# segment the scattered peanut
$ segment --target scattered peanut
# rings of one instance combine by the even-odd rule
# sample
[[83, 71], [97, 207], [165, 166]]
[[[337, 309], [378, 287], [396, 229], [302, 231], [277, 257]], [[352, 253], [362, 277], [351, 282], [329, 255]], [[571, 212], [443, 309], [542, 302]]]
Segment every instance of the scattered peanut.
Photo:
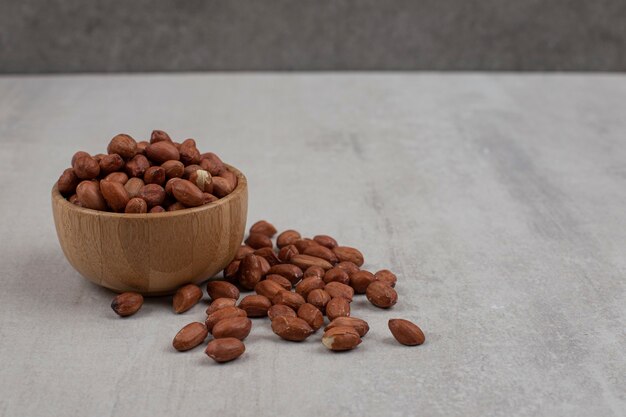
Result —
[[[174, 349], [181, 351], [190, 350], [203, 342], [210, 332], [214, 339], [208, 343], [205, 353], [217, 362], [228, 362], [241, 356], [246, 349], [242, 341], [250, 334], [252, 327], [251, 317], [270, 317], [272, 331], [284, 340], [302, 342], [323, 326], [327, 316], [329, 321], [320, 340], [331, 351], [344, 351], [356, 348], [371, 328], [365, 320], [350, 316], [354, 294], [364, 294], [373, 305], [386, 309], [397, 303], [396, 274], [384, 268], [375, 273], [360, 269], [364, 262], [363, 254], [355, 248], [339, 245], [335, 239], [326, 235], [317, 235], [312, 239], [304, 238], [293, 229], [278, 234], [275, 250], [272, 238], [278, 232], [271, 223], [260, 221], [252, 225], [245, 245], [239, 247], [233, 260], [224, 269], [224, 280], [213, 280], [207, 283], [207, 292], [212, 301], [206, 309], [206, 321], [190, 323], [178, 332], [173, 341]], [[226, 168], [217, 157], [199, 153], [191, 139], [175, 148], [165, 132], [155, 131], [149, 145], [145, 146], [145, 153], [155, 161], [163, 161], [163, 168], [147, 170], [142, 179], [135, 177], [125, 178], [117, 171], [109, 172], [97, 187], [97, 182], [80, 177], [73, 171], [66, 170], [58, 184], [69, 195], [76, 203], [87, 207], [98, 207], [104, 201], [108, 208], [118, 211], [145, 212], [148, 207], [156, 211], [171, 210], [161, 206], [161, 196], [174, 196], [187, 207], [195, 205], [210, 186], [208, 182], [213, 176], [224, 175]], [[390, 331], [399, 343], [410, 346], [424, 344], [424, 334], [418, 326], [406, 319], [391, 319], [388, 323]], [[202, 290], [193, 283], [179, 288], [173, 299], [173, 308], [176, 313], [187, 311], [202, 299]], [[112, 308], [121, 316], [133, 315], [143, 304], [143, 296], [135, 293], [123, 293], [114, 298]], [[80, 167], [82, 177], [89, 177], [96, 171], [87, 154], [76, 153], [73, 165]], [[106, 172], [119, 166], [119, 158], [105, 156], [99, 159], [99, 170]], [[132, 143], [122, 134], [110, 145], [129, 156]], [[246, 296], [237, 304], [240, 288], [257, 292]], [[161, 188], [161, 174], [168, 180], [165, 189]], [[227, 182], [232, 180], [227, 173], [223, 178]], [[131, 169], [141, 169], [141, 164], [135, 164]], [[178, 151], [180, 160], [172, 160]]]

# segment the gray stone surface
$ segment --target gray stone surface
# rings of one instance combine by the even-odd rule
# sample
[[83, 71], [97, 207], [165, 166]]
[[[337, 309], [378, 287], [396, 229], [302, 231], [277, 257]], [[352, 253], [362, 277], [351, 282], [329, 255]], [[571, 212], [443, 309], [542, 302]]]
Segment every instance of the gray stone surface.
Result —
[[[292, 416], [626, 416], [625, 298], [626, 249], [626, 114], [626, 75], [487, 75], [483, 74], [357, 75], [199, 75], [0, 77], [0, 416], [159, 416], [164, 415]], [[205, 301], [182, 316], [170, 313], [170, 299], [150, 299], [136, 317], [121, 320], [108, 308], [113, 294], [82, 279], [66, 262], [55, 238], [48, 191], [75, 150], [102, 151], [110, 137], [122, 130], [142, 139], [155, 127], [169, 130], [176, 137], [196, 137], [202, 149], [214, 150], [247, 174], [250, 186], [249, 222], [266, 217], [281, 229], [296, 228], [305, 234], [330, 233], [346, 244], [363, 248], [369, 269], [388, 267], [398, 273], [400, 302], [390, 311], [377, 310], [362, 299], [354, 301], [353, 314], [369, 320], [372, 330], [355, 352], [333, 355], [320, 344], [319, 333], [301, 345], [282, 341], [272, 334], [267, 321], [255, 320], [244, 357], [223, 367], [210, 362], [200, 347], [183, 355], [172, 350], [171, 339], [183, 324], [204, 318]], [[392, 316], [415, 320], [427, 334], [427, 344], [414, 349], [395, 344], [385, 324]]]
[[462, 0], [266, 0], [244, 1], [187, 0], [183, 1], [123, 0], [98, 1], [90, 0], [2, 0], [0, 4], [0, 73], [233, 70], [581, 70], [626, 71], [626, 3], [622, 0], [503, 0], [466, 1]]

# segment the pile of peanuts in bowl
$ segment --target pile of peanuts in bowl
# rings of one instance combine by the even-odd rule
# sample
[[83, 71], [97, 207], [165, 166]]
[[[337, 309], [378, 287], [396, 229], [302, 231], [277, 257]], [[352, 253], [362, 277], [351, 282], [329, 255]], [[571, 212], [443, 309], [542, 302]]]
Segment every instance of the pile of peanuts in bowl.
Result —
[[89, 209], [123, 213], [156, 213], [186, 209], [212, 203], [230, 194], [237, 186], [237, 176], [214, 152], [202, 153], [198, 150], [194, 139], [187, 139], [179, 143], [172, 140], [168, 134], [161, 130], [153, 130], [149, 141], [137, 141], [127, 134], [118, 134], [109, 141], [106, 154], [91, 155], [83, 151], [79, 151], [74, 154], [71, 161], [71, 167], [64, 170], [57, 183], [58, 191], [73, 204]]

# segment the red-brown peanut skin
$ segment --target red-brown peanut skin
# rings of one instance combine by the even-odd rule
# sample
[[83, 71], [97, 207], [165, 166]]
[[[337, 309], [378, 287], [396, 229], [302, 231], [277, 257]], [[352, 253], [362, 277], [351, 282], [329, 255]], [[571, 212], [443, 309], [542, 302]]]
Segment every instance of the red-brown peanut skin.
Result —
[[326, 235], [318, 235], [316, 236], [312, 239], [321, 245], [326, 247], [330, 249], [332, 249], [338, 245], [336, 240], [330, 236]]
[[369, 329], [368, 323], [364, 320], [359, 318], [353, 317], [339, 317], [334, 320], [332, 320], [324, 330], [325, 331], [329, 330], [336, 327], [352, 327], [356, 330], [360, 337], [364, 337], [368, 333]]
[[126, 317], [130, 316], [134, 314], [142, 307], [144, 299], [142, 295], [138, 293], [132, 292], [125, 292], [117, 295], [113, 300], [110, 307], [121, 317]]
[[376, 280], [382, 282], [383, 282], [392, 287], [396, 287], [395, 286], [397, 282], [397, 276], [393, 273], [386, 269], [385, 269], [377, 271], [374, 275]]
[[165, 190], [160, 185], [156, 184], [145, 184], [139, 191], [138, 197], [143, 199], [147, 204], [149, 208], [160, 205], [164, 202], [166, 195]]
[[269, 274], [269, 272], [266, 276], [266, 280], [275, 282], [277, 283], [286, 290], [288, 291], [292, 289], [292, 285], [290, 281], [286, 278], [280, 275], [274, 274]]
[[344, 351], [353, 349], [358, 346], [361, 342], [360, 336], [354, 328], [350, 327], [334, 327], [325, 332], [322, 338], [322, 343], [329, 349], [335, 351]]
[[142, 198], [136, 197], [130, 199], [127, 204], [125, 208], [124, 212], [128, 214], [140, 214], [147, 213], [148, 207], [146, 202]]
[[188, 310], [200, 301], [202, 297], [202, 292], [201, 288], [194, 284], [188, 284], [178, 289], [173, 298], [173, 309], [175, 313], [179, 314], [184, 312]]
[[287, 230], [278, 235], [277, 240], [277, 246], [280, 248], [293, 244], [298, 240], [301, 239], [300, 233], [294, 230]]
[[182, 162], [174, 160], [169, 160], [164, 162], [161, 166], [164, 169], [167, 179], [176, 178], [182, 178], [184, 171], [184, 165]]
[[[189, 207], [196, 207], [202, 205], [204, 202], [204, 197], [202, 191], [195, 185], [188, 180], [180, 179], [172, 183], [172, 192], [175, 198], [186, 206]], [[157, 142], [160, 143], [167, 143], [165, 142]]]
[[176, 335], [173, 341], [173, 347], [179, 351], [187, 351], [201, 344], [206, 338], [208, 334], [208, 331], [203, 323], [195, 322], [187, 325], [180, 330]]
[[147, 141], [138, 141], [137, 144], [136, 154], [146, 155], [145, 154], [145, 149], [149, 144], [149, 142]]
[[268, 272], [268, 275], [278, 275], [282, 276], [290, 281], [293, 286], [298, 282], [299, 282], [303, 275], [303, 273], [301, 269], [295, 265], [287, 264], [281, 264], [279, 265], [272, 266]]
[[206, 310], [206, 312], [207, 316], [220, 309], [227, 307], [232, 307], [236, 306], [237, 300], [236, 300], [232, 298], [218, 298], [214, 300], [213, 300], [209, 306]]
[[340, 268], [346, 271], [348, 274], [350, 276], [355, 273], [359, 271], [360, 269], [357, 265], [352, 262], [348, 261], [343, 261], [336, 264], [336, 267]]
[[246, 317], [232, 317], [218, 321], [212, 328], [212, 334], [215, 339], [230, 337], [236, 338], [243, 341], [249, 334], [251, 330], [252, 323], [250, 319]]
[[148, 145], [145, 150], [147, 155], [149, 159], [157, 163], [161, 164], [169, 160], [179, 160], [180, 156], [179, 152], [176, 148], [171, 142], [165, 141], [161, 141]]
[[236, 307], [226, 307], [219, 309], [209, 315], [205, 321], [205, 324], [209, 332], [213, 332], [213, 327], [219, 322], [226, 319], [234, 317], [247, 317], [245, 311]]
[[323, 315], [319, 309], [311, 304], [307, 303], [301, 306], [298, 310], [297, 315], [308, 323], [315, 332], [324, 324], [324, 319]]
[[80, 200], [84, 207], [95, 210], [106, 210], [107, 207], [106, 202], [100, 190], [98, 182], [85, 180], [78, 184], [76, 191], [77, 196], [79, 200]]
[[195, 165], [189, 165], [184, 168], [183, 179], [188, 179], [190, 178], [192, 173], [198, 170], [202, 169], [202, 167], [194, 164]]
[[219, 200], [219, 198], [209, 193], [205, 192], [203, 192], [203, 205], [208, 204], [215, 202]]
[[280, 316], [272, 319], [272, 328], [273, 332], [282, 338], [289, 341], [299, 342], [304, 340], [314, 332], [310, 325], [304, 320], [297, 317]]
[[268, 271], [271, 266], [277, 265], [281, 263], [280, 259], [278, 258], [276, 254], [271, 247], [264, 247], [254, 251], [255, 255], [263, 257], [268, 263], [269, 264], [268, 269]]
[[311, 239], [307, 238], [302, 238], [304, 239], [299, 239], [294, 242], [294, 245], [302, 255], [308, 248], [312, 247], [316, 247], [320, 246], [318, 243]]
[[241, 340], [234, 338], [223, 338], [221, 339], [215, 339], [208, 343], [205, 353], [211, 358], [217, 362], [220, 363], [228, 362], [238, 358], [245, 352], [245, 346]]
[[165, 131], [161, 130], [153, 130], [151, 134], [150, 142], [148, 143], [155, 143], [161, 141], [167, 141], [172, 142], [172, 141], [170, 137]]
[[268, 316], [272, 321], [277, 317], [281, 316], [296, 317], [297, 315], [295, 311], [290, 307], [280, 304], [276, 304], [271, 307], [268, 311]]
[[289, 262], [292, 256], [298, 254], [299, 252], [295, 246], [296, 245], [288, 245], [281, 248], [277, 256], [280, 261], [285, 262]]
[[180, 159], [184, 164], [199, 164], [201, 155], [196, 146], [196, 143], [194, 139], [187, 139], [182, 142], [180, 148], [179, 147]]
[[276, 228], [270, 223], [264, 220], [260, 220], [251, 226], [250, 233], [260, 233], [265, 235], [269, 237], [273, 237], [277, 232]]
[[240, 260], [234, 260], [230, 263], [229, 263], [223, 271], [223, 276], [226, 281], [234, 285], [238, 284], [239, 280], [239, 269], [241, 262]]
[[263, 275], [263, 271], [260, 262], [260, 258], [253, 254], [247, 254], [242, 260], [239, 269], [239, 281], [240, 285], [246, 289], [252, 290], [260, 281]]
[[235, 186], [225, 178], [216, 175], [213, 179], [213, 192], [216, 196], [220, 198], [224, 197], [229, 194], [234, 190]]
[[374, 305], [380, 308], [389, 308], [396, 304], [398, 297], [397, 293], [393, 288], [386, 284], [382, 282], [378, 281], [374, 281], [367, 287], [366, 294], [367, 299]]
[[92, 156], [88, 153], [83, 151], [78, 151], [72, 156], [71, 160], [71, 164], [69, 165], [73, 166], [76, 160], [81, 157], [86, 156]]
[[166, 177], [165, 169], [159, 166], [151, 166], [145, 171], [144, 176], [144, 180], [145, 184], [156, 184], [162, 186], [164, 185]]
[[337, 246], [332, 249], [335, 254], [340, 262], [348, 261], [353, 263], [360, 267], [364, 264], [364, 258], [361, 252], [355, 248], [344, 246]]
[[[326, 271], [322, 268], [318, 266], [311, 266], [304, 271], [304, 278], [310, 277], [312, 276], [316, 276], [323, 279], [325, 275]], [[292, 246], [295, 248], [295, 246], [291, 245]]]
[[68, 168], [64, 170], [57, 183], [59, 191], [62, 194], [67, 197], [75, 193], [76, 187], [80, 183], [80, 179], [76, 176], [72, 168]]
[[107, 180], [102, 180], [100, 183], [100, 189], [103, 196], [109, 206], [113, 211], [118, 212], [123, 212], [130, 198], [127, 191], [121, 183]]
[[286, 290], [285, 288], [276, 282], [271, 280], [266, 279], [257, 283], [254, 289], [257, 294], [262, 295], [266, 297], [271, 300], [278, 292]]
[[255, 253], [254, 255], [256, 256], [259, 262], [261, 269], [262, 274], [262, 278], [266, 276], [268, 272], [271, 267], [270, 264], [267, 259], [262, 256], [258, 255]]
[[405, 319], [390, 319], [388, 322], [388, 326], [395, 339], [400, 343], [407, 346], [415, 346], [423, 344], [425, 340], [424, 332], [415, 324]]
[[323, 289], [315, 289], [308, 293], [306, 301], [319, 309], [324, 313], [326, 306], [330, 301], [332, 299], [330, 295]]
[[246, 255], [250, 253], [254, 253], [255, 251], [254, 249], [246, 245], [241, 245], [238, 249], [234, 258], [234, 260], [239, 260], [243, 259]]
[[105, 155], [101, 158], [99, 162], [100, 170], [100, 175], [107, 175], [114, 172], [119, 171], [124, 165], [124, 160], [120, 155], [116, 154], [108, 154], [110, 155]]
[[297, 311], [298, 308], [306, 302], [303, 297], [299, 294], [293, 292], [285, 291], [281, 291], [275, 295], [272, 299], [272, 304], [281, 304], [286, 305]]
[[226, 168], [223, 162], [216, 154], [211, 152], [206, 152], [208, 153], [201, 154], [200, 159], [201, 159], [200, 164], [202, 168], [210, 172], [212, 176], [220, 175]]
[[141, 178], [133, 177], [128, 179], [124, 186], [127, 191], [130, 199], [138, 197], [139, 193], [141, 189], [145, 184]]
[[350, 286], [354, 289], [357, 294], [363, 294], [366, 292], [367, 288], [375, 279], [374, 274], [368, 271], [362, 270], [351, 275], [349, 280]]
[[125, 170], [129, 177], [143, 177], [146, 170], [150, 167], [150, 163], [147, 158], [143, 155], [137, 153], [131, 160], [126, 163]]
[[317, 289], [323, 289], [325, 286], [323, 280], [315, 276], [304, 278], [301, 282], [296, 285], [296, 292], [303, 296], [306, 299], [308, 295], [312, 290]]
[[335, 282], [339, 282], [346, 285], [350, 284], [350, 278], [347, 272], [340, 268], [335, 267], [327, 270], [322, 280], [326, 283]]
[[326, 306], [326, 310], [325, 311], [327, 316], [331, 321], [339, 317], [346, 317], [350, 316], [350, 305], [349, 301], [343, 298], [339, 297], [330, 300]]
[[294, 255], [290, 258], [290, 263], [297, 266], [303, 270], [305, 270], [312, 266], [319, 266], [325, 270], [332, 269], [332, 264], [324, 259], [309, 255], [298, 254]]
[[327, 293], [333, 298], [341, 297], [351, 302], [353, 300], [354, 292], [353, 288], [347, 285], [337, 282], [329, 282], [324, 288]]
[[228, 282], [224, 281], [211, 281], [207, 283], [207, 292], [210, 298], [214, 300], [218, 298], [231, 298], [236, 300], [240, 297], [240, 292], [238, 288], [234, 285]]
[[247, 245], [255, 249], [258, 249], [266, 247], [272, 248], [272, 243], [271, 238], [264, 234], [260, 233], [251, 233], [248, 237], [245, 242]]
[[75, 161], [73, 165], [73, 170], [76, 176], [81, 179], [85, 180], [94, 179], [100, 174], [100, 165], [93, 157], [89, 156], [79, 156]]
[[303, 252], [306, 255], [314, 256], [325, 260], [335, 265], [338, 261], [338, 257], [334, 254], [332, 250], [322, 245], [317, 244], [313, 245], [307, 247]]
[[248, 295], [243, 298], [239, 304], [239, 308], [243, 309], [247, 314], [248, 317], [263, 317], [267, 316], [268, 311], [272, 304], [270, 300], [266, 296], [260, 295]]
[[125, 185], [129, 179], [127, 174], [123, 172], [114, 172], [109, 174], [103, 179], [105, 180], [122, 183], [120, 184]]
[[136, 153], [137, 145], [136, 141], [130, 136], [126, 134], [119, 134], [112, 138], [107, 148], [108, 154], [116, 154], [120, 155], [123, 159], [129, 159], [133, 157]]

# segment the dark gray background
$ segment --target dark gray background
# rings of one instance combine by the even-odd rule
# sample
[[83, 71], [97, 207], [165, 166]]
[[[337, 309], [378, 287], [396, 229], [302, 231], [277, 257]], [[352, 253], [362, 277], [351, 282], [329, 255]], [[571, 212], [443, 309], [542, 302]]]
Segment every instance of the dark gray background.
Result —
[[419, 0], [345, 0], [331, 1], [309, 0], [263, 0], [241, 1], [172, 0], [168, 1], [131, 0], [94, 1], [90, 0], [0, 0], [0, 73], [217, 70], [595, 70], [622, 71], [626, 69], [626, 0]]

